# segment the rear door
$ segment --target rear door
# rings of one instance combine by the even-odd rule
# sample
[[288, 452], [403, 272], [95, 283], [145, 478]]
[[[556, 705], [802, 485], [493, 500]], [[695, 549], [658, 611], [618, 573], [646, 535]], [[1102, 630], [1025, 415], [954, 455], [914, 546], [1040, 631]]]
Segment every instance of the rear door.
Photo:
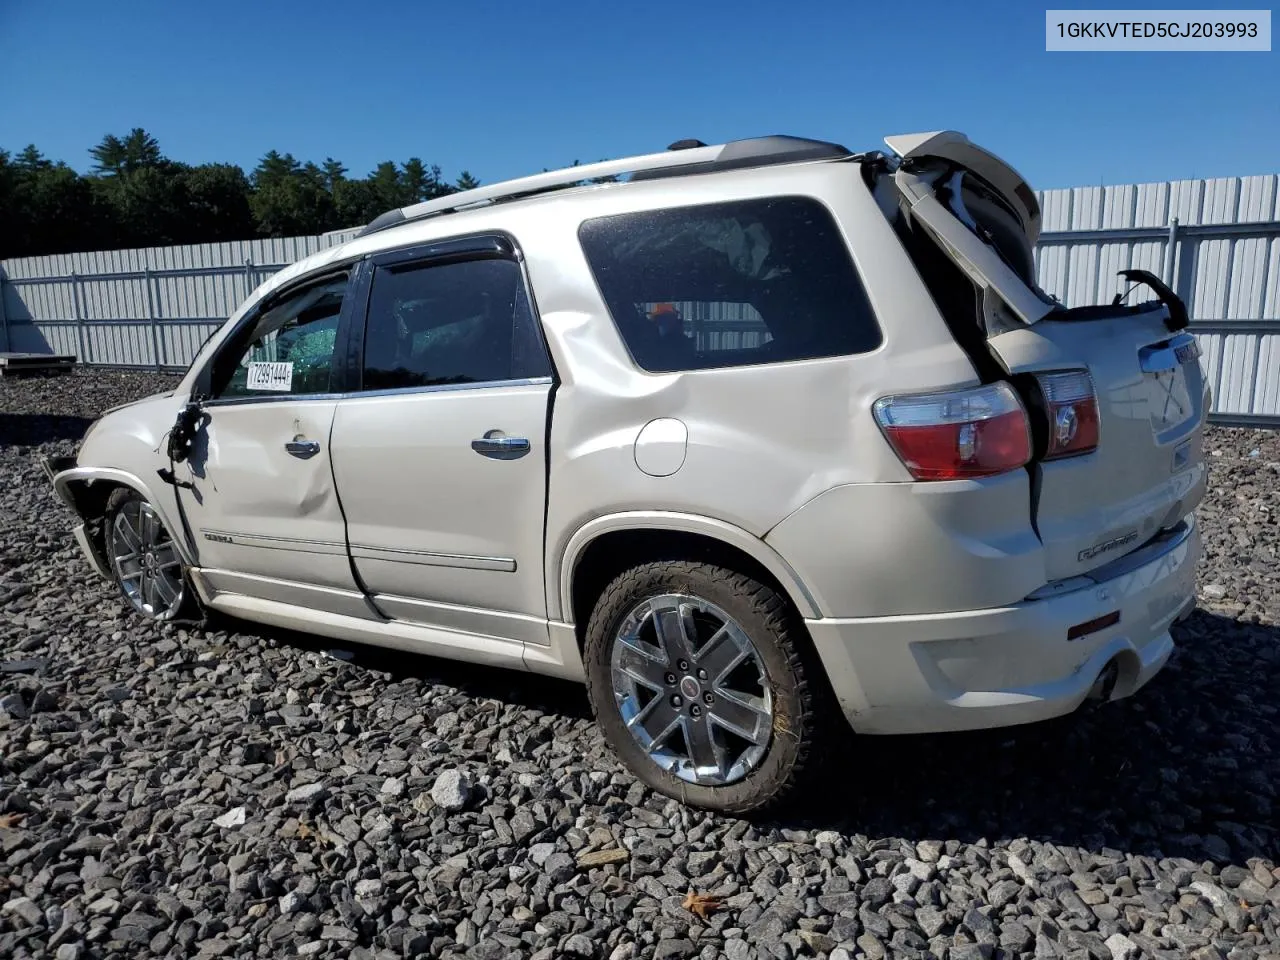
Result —
[[546, 440], [552, 381], [550, 363], [538, 329], [521, 264], [510, 241], [500, 237], [484, 237], [377, 256], [366, 280], [367, 320], [354, 365], [362, 372], [358, 391], [338, 402], [332, 439], [334, 473], [345, 510], [351, 561], [376, 606], [390, 618], [522, 641], [547, 644], [543, 551], [547, 458]]
[[[1199, 441], [1208, 401], [1196, 340], [1170, 321], [1170, 307], [1157, 300], [1133, 307], [1091, 306], [1068, 310], [1035, 287], [1033, 250], [1040, 224], [1039, 204], [1023, 179], [1005, 162], [953, 132], [888, 138], [887, 142], [904, 161], [893, 175], [908, 212], [979, 291], [976, 318], [986, 336], [981, 346], [1036, 407], [1038, 375], [1085, 370], [1093, 384], [1100, 424], [1097, 448], [1088, 454], [1033, 463], [1034, 522], [1045, 547], [1050, 580], [1080, 574], [1121, 556], [1181, 521], [1203, 496], [1205, 470]], [[1039, 425], [1046, 434], [1056, 426], [1045, 421]]]

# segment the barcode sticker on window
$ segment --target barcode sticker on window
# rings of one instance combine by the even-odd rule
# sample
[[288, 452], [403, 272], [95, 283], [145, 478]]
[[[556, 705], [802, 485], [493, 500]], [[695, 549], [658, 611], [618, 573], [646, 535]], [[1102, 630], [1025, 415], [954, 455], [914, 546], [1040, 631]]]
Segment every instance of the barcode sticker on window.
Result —
[[284, 392], [290, 392], [292, 383], [293, 367], [292, 362], [250, 362], [248, 371], [247, 384], [248, 389]]

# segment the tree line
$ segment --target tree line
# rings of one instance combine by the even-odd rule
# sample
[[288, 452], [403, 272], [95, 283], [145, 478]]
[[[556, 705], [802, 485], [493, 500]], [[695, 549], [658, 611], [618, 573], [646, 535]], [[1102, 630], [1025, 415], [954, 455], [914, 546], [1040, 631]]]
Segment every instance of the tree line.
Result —
[[329, 157], [320, 165], [271, 150], [248, 175], [238, 165], [221, 163], [190, 165], [164, 157], [157, 139], [139, 127], [124, 136], [108, 135], [88, 152], [95, 163], [92, 172], [84, 176], [62, 161], [51, 161], [32, 144], [15, 154], [0, 148], [0, 259], [78, 251], [197, 243], [316, 234], [362, 225], [387, 210], [478, 186], [479, 182], [465, 171], [449, 183], [439, 167], [413, 157], [402, 163], [380, 162], [367, 177], [350, 177], [344, 164]]

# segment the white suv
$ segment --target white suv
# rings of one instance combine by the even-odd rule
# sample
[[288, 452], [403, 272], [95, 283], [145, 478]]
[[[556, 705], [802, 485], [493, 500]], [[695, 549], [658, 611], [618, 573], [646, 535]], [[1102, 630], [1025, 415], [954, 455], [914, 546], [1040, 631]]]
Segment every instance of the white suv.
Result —
[[177, 390], [109, 412], [88, 433], [76, 457], [46, 463], [58, 493], [84, 520], [76, 534], [88, 557], [140, 614], [165, 620], [189, 604], [341, 639], [585, 680], [601, 729], [637, 777], [692, 804], [744, 813], [779, 801], [813, 765], [820, 737], [838, 735], [837, 710], [859, 734], [940, 731], [1021, 723], [1070, 712], [1086, 699], [1127, 697], [1150, 679], [1171, 655], [1170, 623], [1190, 611], [1199, 541], [1192, 512], [1205, 489], [1200, 437], [1208, 396], [1183, 305], [1154, 275], [1129, 270], [1157, 299], [1066, 309], [1036, 287], [1033, 257], [1041, 216], [1034, 193], [1006, 163], [951, 132], [888, 138], [891, 153], [854, 154], [834, 144], [776, 136], [715, 146], [684, 140], [665, 152], [492, 185], [386, 214], [351, 241], [298, 262], [267, 281], [202, 349]]

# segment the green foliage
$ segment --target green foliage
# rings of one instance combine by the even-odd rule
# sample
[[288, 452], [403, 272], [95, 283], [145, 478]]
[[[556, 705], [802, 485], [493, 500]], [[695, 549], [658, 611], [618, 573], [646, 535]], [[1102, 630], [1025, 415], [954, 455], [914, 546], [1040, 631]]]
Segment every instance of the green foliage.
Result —
[[310, 163], [302, 167], [291, 154], [281, 155], [273, 150], [264, 157], [252, 175], [253, 189], [250, 204], [259, 236], [284, 237], [319, 233], [335, 228], [334, 201], [326, 186], [323, 170]]
[[249, 175], [237, 165], [213, 163], [191, 166], [164, 157], [158, 140], [140, 127], [123, 136], [109, 134], [88, 151], [94, 163], [92, 173], [83, 176], [64, 163], [51, 161], [32, 144], [15, 154], [0, 149], [0, 258], [89, 250], [316, 234], [365, 224], [387, 210], [478, 186], [479, 182], [464, 170], [453, 185], [444, 179], [441, 169], [414, 156], [401, 165], [389, 161], [380, 164], [365, 178], [351, 178], [342, 162], [327, 156], [320, 165], [271, 150]]
[[100, 143], [89, 151], [96, 163], [95, 169], [98, 173], [112, 175], [131, 173], [144, 168], [160, 165], [163, 161], [158, 141], [142, 128], [134, 128], [126, 137], [120, 138], [111, 134], [106, 135]]

